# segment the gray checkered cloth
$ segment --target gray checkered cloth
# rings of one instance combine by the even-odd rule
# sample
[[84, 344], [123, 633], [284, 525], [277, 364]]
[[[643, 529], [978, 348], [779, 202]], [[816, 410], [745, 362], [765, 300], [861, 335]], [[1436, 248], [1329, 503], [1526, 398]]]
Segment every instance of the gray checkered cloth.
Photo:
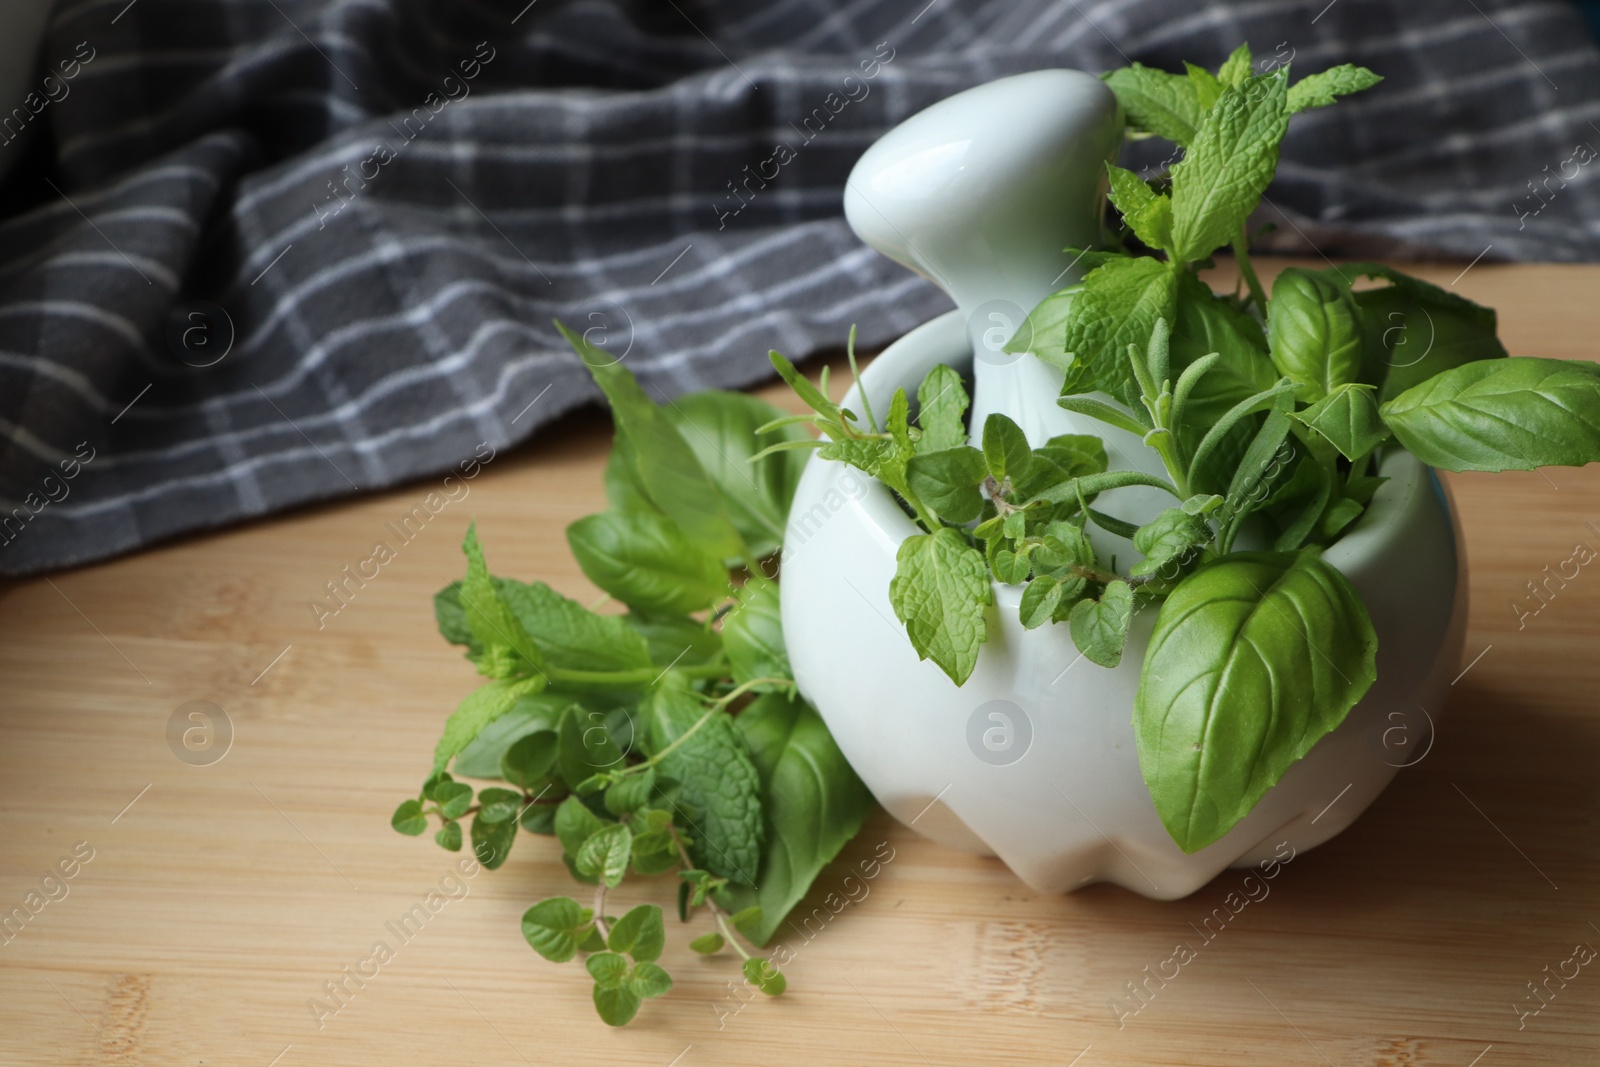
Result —
[[[855, 322], [866, 345], [882, 343], [949, 307], [939, 291], [858, 243], [841, 218], [841, 185], [859, 153], [888, 127], [946, 95], [999, 76], [1055, 65], [1101, 71], [1134, 60], [1178, 70], [1184, 58], [1214, 67], [1239, 40], [1306, 73], [1351, 60], [1388, 77], [1377, 90], [1295, 121], [1265, 215], [1280, 249], [1339, 254], [1577, 260], [1600, 258], [1600, 186], [1573, 153], [1600, 138], [1600, 58], [1578, 15], [1566, 4], [1484, 0], [1314, 0], [1310, 3], [1070, 0], [626, 0], [63, 0], [50, 18], [32, 94], [0, 122], [0, 152], [17, 152], [0, 207], [0, 572], [18, 575], [97, 560], [182, 533], [449, 471], [485, 445], [502, 450], [598, 394], [550, 324], [557, 316], [621, 356], [655, 396], [764, 379], [769, 346], [798, 357], [839, 343]], [[1125, 163], [1158, 165], [1162, 146], [1146, 142]]]

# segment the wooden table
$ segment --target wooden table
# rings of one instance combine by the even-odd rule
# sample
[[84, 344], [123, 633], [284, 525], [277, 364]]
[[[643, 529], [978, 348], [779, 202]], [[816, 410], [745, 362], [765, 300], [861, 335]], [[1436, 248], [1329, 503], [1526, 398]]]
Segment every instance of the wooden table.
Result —
[[[1469, 668], [1457, 682], [1432, 748], [1341, 838], [1302, 856], [1121, 1027], [1110, 1003], [1185, 940], [1240, 879], [1230, 871], [1189, 899], [1161, 904], [1111, 886], [1046, 897], [1027, 890], [1000, 865], [923, 842], [879, 813], [818, 885], [827, 890], [886, 841], [893, 854], [869, 892], [798, 949], [785, 997], [744, 1005], [728, 993], [733, 961], [694, 957], [676, 934], [665, 960], [677, 987], [619, 1032], [595, 1019], [584, 975], [537, 958], [518, 933], [524, 907], [571, 884], [549, 841], [524, 837], [505, 869], [481, 873], [403, 945], [388, 928], [454, 870], [454, 856], [387, 828], [393, 806], [418, 786], [445, 714], [475, 681], [470, 667], [435, 635], [428, 596], [464, 570], [458, 542], [475, 515], [495, 569], [591, 596], [560, 535], [566, 523], [603, 505], [599, 473], [610, 435], [603, 415], [569, 419], [498, 459], [319, 630], [308, 604], [436, 485], [435, 480], [160, 548], [123, 560], [9, 586], [0, 593], [0, 816], [0, 915], [20, 905], [63, 860], [75, 876], [45, 886], [56, 896], [0, 947], [0, 1061], [7, 1065], [626, 1064], [1083, 1064], [1565, 1064], [1600, 1060], [1600, 965], [1584, 968], [1520, 1029], [1515, 1007], [1582, 942], [1600, 946], [1600, 573], [1588, 567], [1521, 629], [1511, 603], [1582, 543], [1600, 547], [1600, 469], [1451, 477], [1472, 562]], [[1589, 358], [1600, 326], [1600, 268], [1475, 266], [1455, 289], [1499, 308], [1503, 335], [1514, 354]], [[174, 710], [196, 699], [220, 706], [234, 733], [226, 756], [206, 766], [181, 762], [167, 743]], [[309, 1003], [382, 941], [395, 953], [320, 1029]], [[1461, 272], [1455, 265], [1426, 272], [1443, 285]], [[619, 904], [647, 899], [634, 885]]]

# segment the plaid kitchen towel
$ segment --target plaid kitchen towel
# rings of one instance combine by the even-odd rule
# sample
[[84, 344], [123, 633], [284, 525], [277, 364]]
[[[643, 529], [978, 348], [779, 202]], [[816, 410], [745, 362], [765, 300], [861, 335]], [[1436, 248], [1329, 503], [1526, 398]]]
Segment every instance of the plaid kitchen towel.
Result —
[[[1600, 258], [1600, 187], [1589, 164], [1600, 136], [1600, 55], [1567, 3], [1499, 0], [905, 0], [61, 0], [51, 13], [27, 96], [0, 104], [0, 153], [14, 153], [0, 207], [0, 573], [26, 574], [111, 556], [173, 535], [477, 463], [598, 394], [550, 324], [558, 316], [624, 360], [656, 397], [765, 378], [768, 346], [799, 356], [840, 342], [855, 322], [866, 345], [884, 342], [949, 306], [939, 291], [855, 241], [841, 217], [842, 182], [859, 153], [889, 126], [946, 95], [999, 76], [1058, 65], [1099, 71], [1134, 60], [1178, 70], [1184, 58], [1214, 66], [1239, 40], [1303, 73], [1353, 60], [1387, 76], [1380, 88], [1296, 120], [1270, 200], [1280, 246], [1326, 253], [1576, 260]], [[1159, 166], [1159, 146], [1144, 144], [1128, 165]]]

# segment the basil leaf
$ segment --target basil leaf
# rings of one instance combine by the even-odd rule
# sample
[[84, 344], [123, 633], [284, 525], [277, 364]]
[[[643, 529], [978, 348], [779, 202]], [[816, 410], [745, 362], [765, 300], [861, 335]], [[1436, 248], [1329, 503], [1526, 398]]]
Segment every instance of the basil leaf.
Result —
[[932, 659], [958, 687], [967, 680], [975, 666], [981, 644], [987, 637], [986, 607], [994, 601], [987, 562], [956, 530], [946, 527], [933, 534], [913, 535], [900, 544], [897, 555], [897, 572], [890, 585], [890, 601], [920, 659]]
[[1216, 294], [1203, 282], [1187, 271], [1179, 274], [1176, 298], [1176, 314], [1169, 349], [1174, 373], [1181, 373], [1202, 357], [1215, 352], [1219, 358], [1191, 389], [1181, 412], [1180, 435], [1191, 449], [1205, 431], [1236, 403], [1272, 387], [1279, 377], [1267, 353], [1266, 340], [1256, 320]]
[[747, 548], [728, 514], [720, 491], [699, 463], [692, 448], [655, 403], [651, 401], [630, 372], [558, 321], [555, 325], [581, 358], [610, 403], [618, 432], [628, 440], [627, 456], [634, 466], [636, 484], [652, 502], [706, 552], [722, 560], [746, 556]]
[[488, 779], [504, 777], [502, 763], [504, 755], [517, 741], [539, 730], [552, 730], [573, 699], [570, 695], [541, 692], [519, 697], [508, 711], [483, 727], [472, 741], [457, 754], [453, 766], [456, 772], [466, 777]]
[[1279, 146], [1287, 126], [1287, 77], [1281, 72], [1251, 79], [1239, 88], [1226, 88], [1214, 106], [1201, 117], [1183, 160], [1172, 168], [1173, 257], [1180, 263], [1203, 259], [1217, 248], [1234, 240], [1269, 184], [1278, 161]]
[[1600, 459], [1600, 366], [1590, 362], [1529, 358], [1469, 362], [1425, 381], [1381, 406], [1382, 416], [1401, 444], [1426, 464], [1452, 471], [1528, 470], [1552, 465], [1581, 466]]
[[662, 409], [668, 421], [676, 427], [700, 465], [720, 493], [729, 516], [755, 558], [765, 557], [778, 549], [792, 496], [808, 457], [804, 451], [777, 451], [750, 462], [757, 452], [782, 441], [810, 441], [810, 436], [800, 425], [788, 424], [758, 435], [756, 429], [787, 414], [761, 399], [742, 393], [704, 391], [677, 398]]
[[802, 699], [768, 693], [744, 708], [734, 721], [747, 744], [760, 778], [767, 841], [755, 887], [728, 886], [719, 899], [730, 912], [759, 909], [759, 917], [741, 929], [756, 945], [766, 945], [791, 910], [801, 901], [822, 869], [858, 831], [873, 806], [873, 798], [851, 768], [817, 712]]
[[1287, 108], [1292, 114], [1308, 109], [1328, 106], [1334, 103], [1338, 97], [1367, 89], [1381, 82], [1383, 78], [1366, 68], [1346, 63], [1309, 76], [1289, 88], [1287, 96]]
[[707, 663], [722, 653], [721, 635], [705, 623], [687, 616], [644, 614], [635, 611], [624, 616], [625, 622], [645, 639], [653, 662], [661, 668], [676, 662], [680, 666]]
[[650, 498], [640, 482], [632, 446], [624, 435], [617, 433], [603, 473], [603, 483], [608, 501], [613, 509], [625, 513], [644, 512], [662, 514], [660, 510]]
[[779, 584], [758, 579], [747, 583], [737, 592], [737, 604], [723, 620], [722, 637], [735, 681], [742, 684], [761, 678], [791, 678], [792, 671], [786, 650], [781, 622]]
[[1366, 339], [1357, 310], [1343, 282], [1331, 276], [1332, 272], [1290, 267], [1280, 273], [1273, 284], [1268, 316], [1268, 331], [1271, 343], [1271, 360], [1280, 372], [1302, 387], [1301, 396], [1308, 401], [1319, 400], [1340, 386], [1360, 380]]
[[1366, 384], [1346, 384], [1338, 387], [1321, 400], [1305, 409], [1294, 413], [1294, 418], [1321, 434], [1343, 455], [1352, 461], [1365, 455], [1388, 438], [1389, 433], [1380, 415], [1374, 387]]
[[1115, 397], [1133, 410], [1141, 410], [1138, 385], [1127, 357], [1127, 347], [1131, 342], [1142, 350], [1153, 333], [1157, 319], [1173, 320], [1176, 289], [1175, 273], [1164, 263], [1149, 257], [1112, 260], [1086, 275], [1068, 315], [1063, 349], [1085, 364], [1097, 388]]
[[681, 614], [708, 608], [727, 595], [727, 574], [720, 557], [707, 553], [699, 542], [693, 541], [669, 518], [652, 514], [608, 511], [580, 519], [566, 529], [568, 544], [586, 576], [604, 591], [637, 610]]
[[1189, 78], [1134, 63], [1102, 76], [1116, 96], [1131, 125], [1148, 131], [1180, 145], [1190, 144], [1203, 112], [1194, 86]]
[[1347, 579], [1310, 549], [1297, 553], [1235, 553], [1200, 568], [1178, 585], [1161, 607], [1144, 661], [1135, 706], [1134, 722], [1143, 776], [1167, 831], [1185, 852], [1194, 852], [1224, 836], [1320, 738], [1339, 725], [1375, 679], [1376, 636], [1364, 605]]
[[907, 463], [907, 483], [914, 494], [944, 520], [953, 523], [964, 523], [979, 517], [985, 501], [979, 489], [988, 472], [984, 456], [978, 449], [962, 445], [957, 447], [915, 455]]
[[925, 376], [918, 390], [919, 413], [917, 421], [922, 433], [915, 446], [917, 453], [932, 453], [964, 446], [969, 438], [964, 416], [971, 403], [960, 374], [949, 366], [938, 364]]
[[605, 715], [601, 712], [573, 704], [562, 716], [556, 730], [558, 737], [556, 766], [561, 777], [568, 787], [577, 791], [580, 784], [597, 774], [623, 769], [624, 751], [612, 736]]
[[1379, 385], [1379, 402], [1384, 402], [1446, 370], [1477, 360], [1508, 358], [1508, 354], [1496, 335], [1497, 317], [1493, 309], [1484, 307], [1442, 288], [1376, 263], [1345, 264], [1341, 269], [1347, 275], [1385, 279], [1390, 286], [1351, 294], [1366, 333], [1368, 358], [1362, 379]]
[[[1231, 512], [1228, 526], [1236, 526], [1246, 514], [1257, 506], [1257, 488], [1276, 476], [1277, 468], [1273, 461], [1286, 441], [1291, 427], [1290, 413], [1294, 406], [1293, 393], [1281, 390], [1276, 394], [1273, 406], [1246, 450], [1230, 482], [1226, 495], [1226, 503]], [[1231, 539], [1224, 537], [1224, 549]]]
[[1117, 580], [1108, 583], [1099, 600], [1082, 599], [1072, 608], [1069, 618], [1070, 630], [1074, 643], [1085, 657], [1098, 665], [1109, 668], [1117, 666], [1124, 651], [1133, 609], [1133, 592], [1127, 582]]
[[[698, 821], [688, 823], [693, 842], [688, 850], [699, 866], [739, 884], [752, 884], [760, 868], [764, 828], [759, 778], [731, 716], [719, 710], [687, 740], [660, 760], [658, 771], [680, 782], [681, 798], [698, 813]], [[654, 753], [662, 751], [704, 716], [707, 709], [693, 693], [664, 681], [654, 689], [643, 709]], [[687, 818], [681, 807], [675, 806], [677, 819]]]

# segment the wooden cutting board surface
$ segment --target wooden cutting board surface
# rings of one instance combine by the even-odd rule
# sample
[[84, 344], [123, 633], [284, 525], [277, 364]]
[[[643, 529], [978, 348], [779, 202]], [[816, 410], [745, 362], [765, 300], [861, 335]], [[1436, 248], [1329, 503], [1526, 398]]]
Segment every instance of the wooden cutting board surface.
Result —
[[[1450, 477], [1466, 533], [1472, 601], [1467, 660], [1427, 750], [1347, 833], [1294, 861], [1209, 942], [1197, 931], [1242, 880], [1230, 871], [1187, 900], [1159, 903], [1107, 885], [1060, 897], [1032, 893], [999, 865], [925, 843], [878, 812], [818, 885], [807, 911], [867, 864], [849, 905], [793, 935], [788, 995], [744, 1003], [732, 959], [693, 957], [674, 921], [666, 958], [677, 987], [619, 1032], [597, 1022], [582, 971], [538, 959], [519, 936], [519, 915], [530, 902], [572, 888], [554, 848], [525, 834], [504, 869], [455, 879], [457, 857], [388, 829], [389, 812], [424, 776], [444, 715], [475, 682], [471, 668], [434, 633], [429, 596], [461, 572], [460, 535], [475, 515], [494, 569], [594, 597], [566, 550], [563, 526], [599, 507], [609, 424], [596, 413], [569, 418], [495, 460], [415, 533], [339, 613], [321, 619], [307, 606], [436, 489], [438, 478], [0, 589], [0, 914], [39, 909], [0, 941], [0, 1062], [9, 1065], [668, 1064], [1205, 1064], [1562, 1064], [1600, 1061], [1600, 965], [1579, 964], [1600, 941], [1600, 568], [1584, 566], [1533, 616], [1525, 587], [1600, 541], [1600, 469]], [[1502, 333], [1513, 354], [1592, 358], [1600, 328], [1600, 267], [1478, 266], [1425, 272], [1500, 311]], [[168, 743], [169, 724], [190, 700], [220, 707], [233, 736], [224, 756], [205, 766], [179, 760]], [[1182, 943], [1193, 957], [1136, 1002], [1126, 985], [1160, 969]], [[669, 899], [670, 888], [631, 885], [618, 903]], [[339, 981], [348, 992], [336, 1014], [310, 1007]], [[427, 918], [402, 939], [393, 925], [420, 903]]]

